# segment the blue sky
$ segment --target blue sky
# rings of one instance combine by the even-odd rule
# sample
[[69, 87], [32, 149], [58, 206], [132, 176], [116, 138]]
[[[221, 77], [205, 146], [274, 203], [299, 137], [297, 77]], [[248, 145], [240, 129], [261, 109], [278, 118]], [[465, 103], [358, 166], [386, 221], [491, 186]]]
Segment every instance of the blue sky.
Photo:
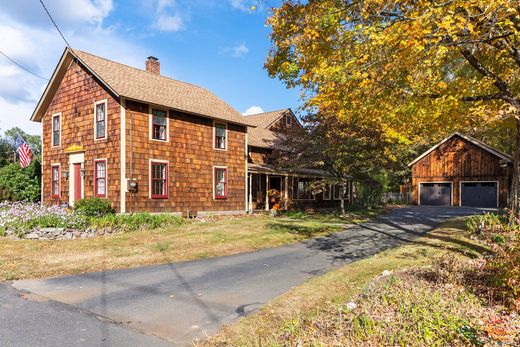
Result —
[[[268, 77], [263, 65], [270, 46], [269, 29], [264, 23], [269, 11], [255, 0], [75, 0], [45, 0], [46, 5], [72, 46], [77, 48], [139, 68], [144, 68], [144, 62], [149, 54], [160, 59], [162, 74], [206, 87], [224, 99], [240, 112], [278, 109], [288, 107], [296, 110], [300, 104], [298, 90], [288, 90], [282, 82]], [[64, 48], [64, 43], [54, 28], [37, 0], [0, 1], [0, 50], [30, 70], [44, 77], [50, 76]], [[19, 126], [28, 132], [35, 134], [40, 132], [40, 126], [28, 120], [46, 82], [21, 70], [0, 55], [0, 129], [5, 130], [13, 126]], [[268, 5], [276, 5], [276, 1], [270, 1]]]

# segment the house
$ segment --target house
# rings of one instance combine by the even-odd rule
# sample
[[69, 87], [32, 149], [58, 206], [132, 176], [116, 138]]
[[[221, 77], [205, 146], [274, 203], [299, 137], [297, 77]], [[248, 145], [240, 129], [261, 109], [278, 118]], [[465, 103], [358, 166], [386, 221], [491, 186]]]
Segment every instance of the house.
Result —
[[249, 158], [255, 154], [249, 153], [248, 134], [256, 128], [255, 117], [245, 117], [224, 101], [206, 89], [161, 75], [159, 59], [150, 56], [145, 64], [146, 70], [141, 70], [77, 50], [66, 48], [30, 120], [42, 123], [42, 202], [46, 204], [72, 204], [83, 197], [97, 197], [109, 199], [117, 212], [167, 212], [186, 215], [205, 214], [229, 214], [244, 213], [252, 207], [248, 194], [251, 177]]
[[[273, 164], [273, 155], [276, 150], [284, 150], [283, 145], [291, 131], [303, 127], [291, 109], [283, 109], [276, 111], [247, 116], [247, 119], [257, 127], [249, 128], [248, 139], [248, 169], [249, 188], [248, 197], [250, 210], [270, 209], [279, 200], [270, 198], [269, 193], [275, 191], [283, 203], [280, 207], [284, 209], [304, 209], [308, 208], [321, 209], [338, 207], [343, 189], [339, 186], [326, 186], [322, 193], [314, 194], [311, 188], [311, 182], [326, 175], [324, 171], [308, 168], [293, 170], [283, 170]], [[350, 201], [352, 186], [350, 181], [344, 195], [346, 200]]]
[[412, 200], [414, 204], [424, 205], [491, 207], [507, 206], [511, 184], [512, 170], [512, 157], [480, 141], [460, 133], [454, 133], [443, 140], [425, 152], [409, 164], [412, 171]]

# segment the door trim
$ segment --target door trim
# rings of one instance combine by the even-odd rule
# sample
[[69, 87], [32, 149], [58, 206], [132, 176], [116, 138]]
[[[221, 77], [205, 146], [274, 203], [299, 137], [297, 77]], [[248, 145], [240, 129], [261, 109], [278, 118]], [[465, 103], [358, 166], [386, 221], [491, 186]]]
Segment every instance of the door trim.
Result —
[[448, 183], [450, 184], [451, 194], [450, 204], [449, 206], [453, 207], [454, 199], [453, 185], [453, 181], [421, 181], [419, 182], [418, 183], [418, 206], [421, 206], [421, 200], [420, 202], [421, 194], [421, 185], [425, 183], [430, 183], [434, 184], [441, 183]]
[[497, 195], [497, 204], [496, 208], [500, 206], [499, 196], [500, 192], [500, 182], [497, 180], [476, 180], [472, 181], [466, 180], [464, 181], [460, 181], [459, 184], [459, 207], [462, 207], [462, 183], [496, 183]]
[[[73, 206], [75, 201], [74, 198], [74, 191], [75, 193], [74, 186], [75, 182], [74, 171], [74, 164], [81, 164], [81, 168], [85, 174], [84, 167], [84, 153], [74, 153], [69, 155], [69, 190], [68, 194], [69, 202], [69, 206]], [[84, 174], [81, 177], [81, 181], [80, 185], [81, 191], [81, 198], [84, 198], [84, 179], [85, 181]]]

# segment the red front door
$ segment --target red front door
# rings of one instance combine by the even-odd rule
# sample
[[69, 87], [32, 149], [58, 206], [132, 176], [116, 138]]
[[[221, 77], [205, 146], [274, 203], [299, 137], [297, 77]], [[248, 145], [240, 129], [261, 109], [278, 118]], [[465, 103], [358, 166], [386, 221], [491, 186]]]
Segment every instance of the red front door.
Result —
[[82, 181], [81, 176], [81, 163], [74, 163], [74, 201], [77, 201], [81, 199], [81, 192], [82, 188], [81, 185]]

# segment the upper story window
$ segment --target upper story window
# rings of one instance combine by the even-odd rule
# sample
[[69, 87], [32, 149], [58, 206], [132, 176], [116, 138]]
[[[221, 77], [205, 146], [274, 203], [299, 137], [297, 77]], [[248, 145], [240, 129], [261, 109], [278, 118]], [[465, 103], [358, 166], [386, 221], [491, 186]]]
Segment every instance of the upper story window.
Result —
[[168, 163], [166, 162], [151, 161], [150, 166], [150, 194], [151, 198], [158, 199], [163, 199], [168, 198], [168, 187], [167, 189], [168, 181]]
[[52, 146], [60, 146], [61, 144], [61, 114], [56, 114], [52, 116]]
[[106, 197], [106, 179], [107, 175], [106, 168], [106, 159], [100, 159], [94, 161], [95, 172], [95, 196], [98, 197]]
[[95, 125], [95, 139], [105, 139], [107, 135], [106, 132], [106, 127], [107, 121], [106, 123], [107, 115], [106, 116], [107, 108], [107, 102], [108, 101], [105, 100], [95, 103], [95, 113], [94, 117]]
[[167, 141], [167, 127], [168, 121], [167, 116], [167, 112], [162, 110], [152, 109], [152, 121], [151, 138], [155, 140]]
[[285, 117], [286, 123], [287, 126], [291, 126], [292, 124], [292, 116], [289, 114], [288, 113]]
[[215, 123], [214, 128], [214, 148], [217, 149], [226, 149], [227, 147], [227, 125], [222, 123]]
[[51, 180], [52, 178], [51, 185], [51, 194], [53, 198], [59, 198], [60, 194], [60, 169], [59, 165], [52, 165], [51, 168]]
[[217, 167], [214, 170], [214, 195], [215, 199], [223, 199], [227, 198], [227, 168]]

